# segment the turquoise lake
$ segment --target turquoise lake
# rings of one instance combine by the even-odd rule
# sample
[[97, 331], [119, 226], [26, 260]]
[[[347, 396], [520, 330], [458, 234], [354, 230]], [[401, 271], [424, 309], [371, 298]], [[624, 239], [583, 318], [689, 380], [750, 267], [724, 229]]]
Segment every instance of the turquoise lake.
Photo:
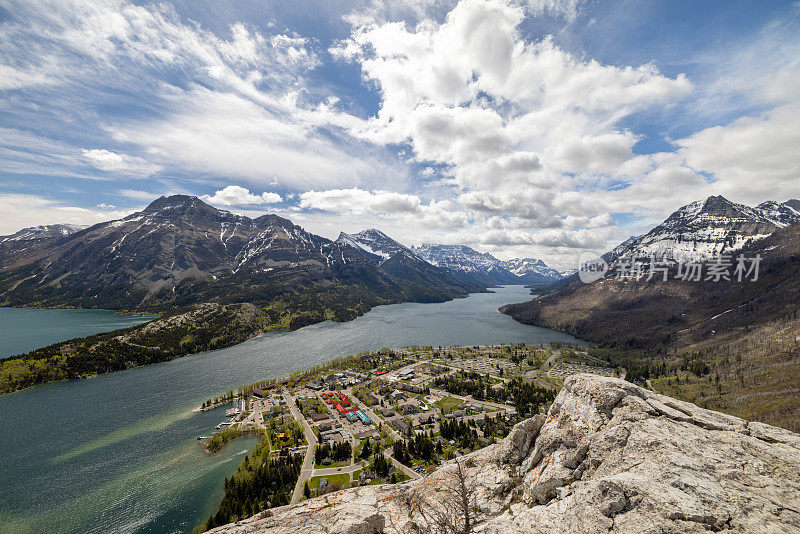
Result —
[[151, 320], [149, 317], [121, 315], [109, 310], [83, 310], [61, 309], [51, 310], [8, 308], [0, 308], [0, 358], [25, 353], [35, 349], [71, 339], [133, 326]]

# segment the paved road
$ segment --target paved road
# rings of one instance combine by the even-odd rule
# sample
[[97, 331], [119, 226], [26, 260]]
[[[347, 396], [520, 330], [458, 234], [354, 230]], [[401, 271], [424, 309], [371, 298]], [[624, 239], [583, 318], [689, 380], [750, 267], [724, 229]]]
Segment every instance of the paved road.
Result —
[[384, 456], [389, 457], [394, 467], [402, 471], [413, 479], [417, 479], [421, 478], [421, 475], [398, 461], [392, 456], [393, 450], [392, 448], [388, 448], [384, 450]]
[[290, 411], [294, 419], [300, 423], [303, 429], [306, 440], [309, 445], [306, 451], [302, 468], [296, 485], [293, 492], [291, 503], [293, 504], [299, 501], [303, 494], [304, 483], [313, 476], [314, 470], [314, 455], [317, 443], [316, 436], [305, 418], [296, 406], [296, 398], [287, 393], [284, 396]]

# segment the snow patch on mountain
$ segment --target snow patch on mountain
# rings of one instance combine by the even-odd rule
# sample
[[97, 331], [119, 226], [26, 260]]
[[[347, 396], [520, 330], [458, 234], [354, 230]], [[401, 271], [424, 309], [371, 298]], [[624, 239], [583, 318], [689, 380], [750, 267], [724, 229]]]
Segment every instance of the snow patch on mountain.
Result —
[[58, 237], [64, 237], [72, 234], [86, 228], [86, 225], [64, 224], [53, 224], [51, 225], [41, 225], [22, 229], [11, 235], [0, 238], [0, 243], [8, 241], [24, 241], [38, 239]]
[[520, 259], [516, 258], [501, 263], [508, 271], [530, 282], [534, 281], [543, 283], [557, 281], [563, 277], [559, 271], [547, 266], [541, 259], [531, 258], [524, 258]]
[[374, 228], [370, 228], [355, 234], [348, 234], [342, 231], [336, 241], [336, 243], [353, 247], [362, 251], [376, 258], [379, 264], [384, 262], [399, 252], [405, 252], [413, 255], [410, 249], [389, 237], [382, 232]]
[[704, 261], [722, 254], [733, 254], [749, 243], [765, 238], [778, 229], [800, 221], [800, 201], [793, 200], [783, 203], [765, 202], [755, 208], [732, 202], [721, 196], [712, 196], [704, 200], [694, 202], [679, 209], [659, 225], [646, 234], [630, 238], [604, 256], [607, 261], [612, 261], [621, 256], [662, 257], [698, 261]]

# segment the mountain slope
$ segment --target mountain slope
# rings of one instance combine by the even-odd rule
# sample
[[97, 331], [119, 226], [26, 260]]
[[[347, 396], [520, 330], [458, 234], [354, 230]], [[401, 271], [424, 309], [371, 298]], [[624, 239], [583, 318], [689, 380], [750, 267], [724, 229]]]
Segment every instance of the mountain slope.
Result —
[[379, 264], [384, 262], [399, 252], [404, 252], [411, 253], [410, 249], [392, 239], [382, 232], [371, 228], [355, 234], [349, 234], [341, 232], [335, 243], [349, 245], [362, 251], [362, 252], [375, 259]]
[[410, 249], [376, 229], [368, 229], [356, 234], [341, 233], [335, 243], [355, 248], [377, 263], [383, 271], [391, 275], [395, 278], [417, 286], [422, 290], [436, 288], [444, 292], [480, 292], [485, 291], [485, 286], [464, 280], [423, 260], [413, 253]]
[[458, 277], [471, 283], [488, 286], [503, 284], [519, 284], [524, 282], [518, 276], [508, 271], [497, 258], [487, 253], [480, 253], [469, 247], [462, 245], [423, 244], [419, 247], [412, 247], [412, 252], [429, 263], [447, 271]]
[[0, 243], [19, 241], [24, 241], [57, 237], [63, 237], [74, 233], [86, 227], [86, 226], [70, 224], [53, 224], [51, 225], [42, 225], [33, 227], [25, 228], [9, 236], [0, 236]]
[[[437, 288], [444, 294], [456, 292], [486, 292], [485, 287], [477, 284], [470, 283], [428, 263], [407, 250], [402, 250], [392, 255], [388, 260], [381, 264], [381, 269], [395, 278], [419, 287], [421, 292], [431, 293], [432, 288]], [[419, 300], [425, 300], [420, 295]]]
[[[403, 281], [384, 272], [362, 252], [315, 235], [278, 216], [266, 215], [253, 219], [213, 208], [195, 197], [177, 195], [156, 200], [144, 210], [120, 220], [101, 223], [62, 238], [39, 240], [28, 248], [0, 249], [0, 302], [4, 305], [102, 307], [114, 309], [163, 310], [199, 302], [249, 302], [264, 306], [280, 298], [303, 308], [301, 301], [320, 307], [334, 306], [337, 297], [363, 308], [382, 303], [402, 301], [420, 293], [420, 287], [409, 288]], [[452, 298], [442, 294], [439, 288], [433, 288], [429, 299]]]
[[657, 390], [711, 407], [800, 431], [800, 390], [797, 386], [797, 377], [800, 373], [800, 240], [800, 223], [774, 231], [772, 235], [745, 246], [740, 252], [747, 258], [762, 257], [757, 281], [720, 280], [684, 281], [676, 278], [677, 272], [673, 267], [666, 282], [658, 275], [648, 282], [645, 276], [638, 280], [618, 280], [613, 275], [586, 285], [575, 277], [564, 287], [525, 303], [504, 306], [501, 310], [521, 322], [565, 331], [613, 350], [617, 364], [627, 368], [631, 379], [650, 380]]
[[794, 225], [776, 231], [770, 236], [747, 246], [740, 252], [749, 258], [760, 254], [762, 258], [757, 281], [723, 281], [703, 280], [695, 282], [676, 279], [677, 271], [672, 267], [667, 281], [663, 281], [660, 274], [649, 281], [644, 277], [638, 280], [618, 279], [612, 275], [588, 285], [575, 278], [564, 288], [528, 302], [506, 306], [502, 311], [523, 322], [537, 324], [571, 332], [585, 339], [620, 348], [650, 348], [697, 341], [713, 331], [720, 332], [777, 319], [800, 309], [800, 281], [796, 276], [800, 269], [800, 225]]
[[680, 208], [662, 223], [646, 234], [631, 238], [603, 257], [609, 261], [621, 256], [637, 255], [675, 258], [682, 257], [703, 260], [722, 254], [730, 254], [739, 250], [747, 244], [764, 238], [776, 230], [800, 221], [800, 201], [792, 200], [785, 203], [765, 202], [754, 208], [732, 202], [721, 196], [711, 196], [705, 200], [692, 203]]
[[527, 258], [519, 259], [515, 258], [500, 263], [504, 268], [521, 279], [525, 284], [545, 284], [557, 281], [565, 277], [562, 273], [555, 269], [548, 267], [542, 260], [533, 258]]

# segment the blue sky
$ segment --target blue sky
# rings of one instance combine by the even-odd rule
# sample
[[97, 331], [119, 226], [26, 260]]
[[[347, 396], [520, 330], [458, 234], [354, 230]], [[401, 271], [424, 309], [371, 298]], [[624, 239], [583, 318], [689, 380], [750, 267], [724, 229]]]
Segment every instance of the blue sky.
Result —
[[0, 6], [0, 235], [34, 224], [65, 222], [85, 224], [122, 217], [163, 194], [194, 193], [216, 206], [245, 214], [278, 213], [327, 238], [373, 226], [406, 243], [438, 242], [467, 244], [500, 257], [535, 256], [557, 266], [568, 266], [585, 250], [604, 251], [630, 235], [647, 229], [684, 204], [715, 193], [749, 204], [800, 196], [800, 50], [798, 2], [607, 2], [568, 0], [467, 0], [444, 2], [240, 2], [9, 1]]

